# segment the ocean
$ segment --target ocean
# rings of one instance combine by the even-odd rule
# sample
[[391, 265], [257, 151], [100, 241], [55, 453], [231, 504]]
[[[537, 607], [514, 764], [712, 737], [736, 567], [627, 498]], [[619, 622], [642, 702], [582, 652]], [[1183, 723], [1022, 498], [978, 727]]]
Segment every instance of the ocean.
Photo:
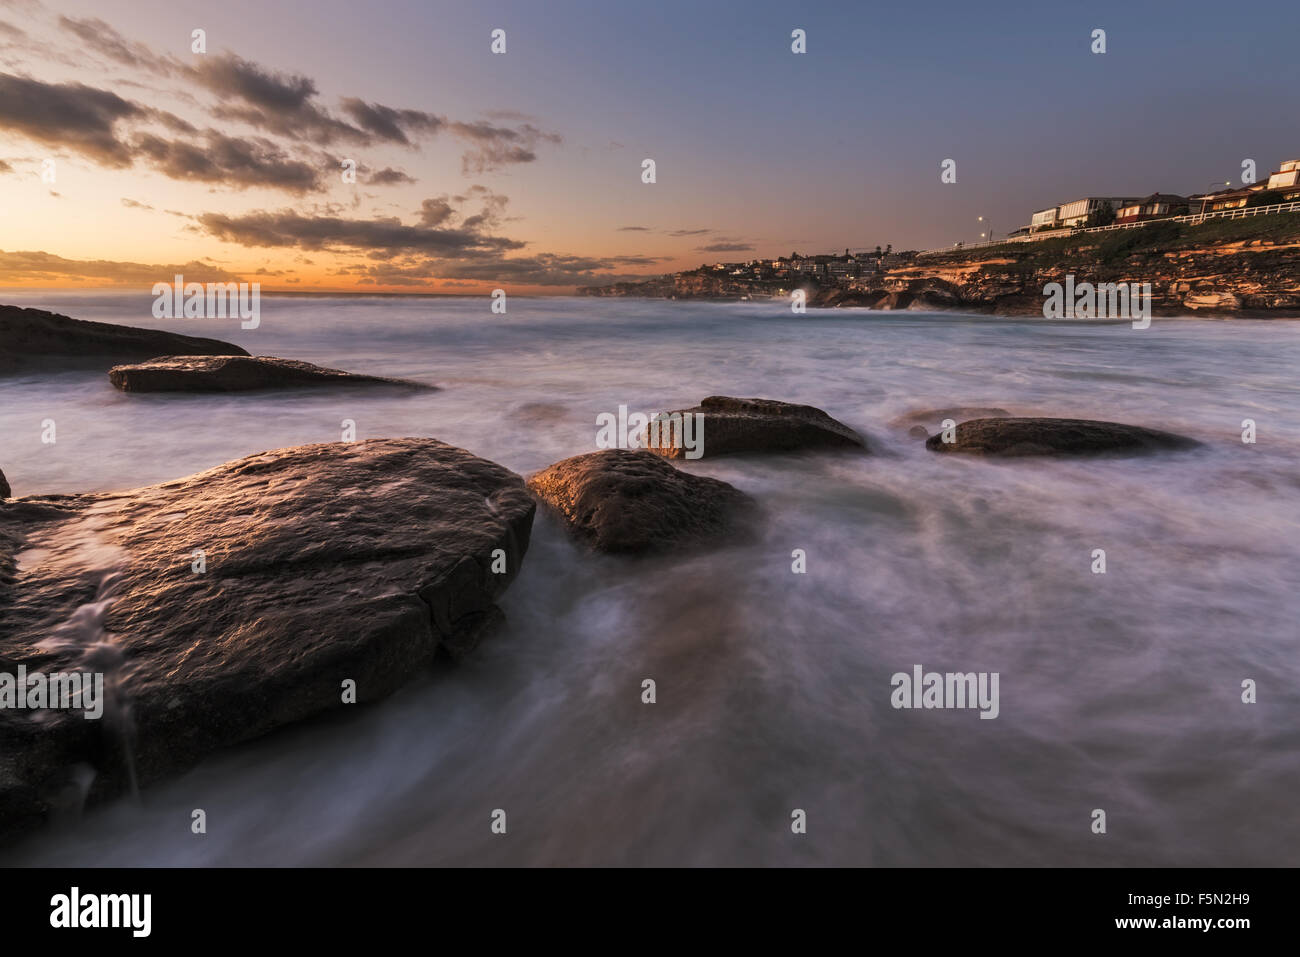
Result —
[[[677, 461], [682, 469], [727, 480], [760, 502], [753, 538], [703, 552], [638, 559], [590, 554], [541, 510], [521, 573], [501, 602], [507, 624], [463, 663], [420, 674], [390, 700], [284, 730], [209, 758], [187, 774], [86, 812], [79, 824], [40, 833], [0, 855], [0, 863], [54, 865], [1294, 865], [1300, 862], [1300, 437], [1300, 322], [1156, 320], [1144, 331], [1118, 324], [845, 309], [793, 315], [784, 304], [511, 297], [506, 316], [478, 298], [262, 298], [260, 327], [243, 331], [236, 320], [153, 320], [148, 296], [29, 295], [9, 300], [74, 316], [223, 338], [256, 353], [438, 384], [438, 393], [338, 390], [230, 395], [122, 394], [98, 371], [0, 377], [0, 464], [17, 496], [128, 488], [166, 481], [265, 449], [339, 440], [348, 419], [360, 438], [431, 435], [527, 474], [595, 447], [598, 414], [686, 408], [713, 394], [778, 398], [818, 406], [868, 437], [872, 454], [806, 453]], [[908, 413], [954, 406], [997, 406], [1015, 414], [1108, 419], [1199, 438], [1203, 449], [1138, 458], [989, 460], [931, 453], [909, 432]], [[999, 713], [894, 708], [891, 675], [924, 671], [998, 673]], [[190, 833], [193, 809], [206, 811], [207, 834]], [[656, 703], [642, 703], [643, 680], [656, 682]], [[495, 811], [506, 811], [506, 834], [490, 828]], [[1255, 421], [1256, 442], [1242, 442], [1244, 419]], [[1094, 573], [1096, 549], [1106, 551], [1106, 573]], [[1254, 682], [1257, 701], [1243, 703], [1243, 682]], [[40, 441], [51, 418], [58, 441]]]

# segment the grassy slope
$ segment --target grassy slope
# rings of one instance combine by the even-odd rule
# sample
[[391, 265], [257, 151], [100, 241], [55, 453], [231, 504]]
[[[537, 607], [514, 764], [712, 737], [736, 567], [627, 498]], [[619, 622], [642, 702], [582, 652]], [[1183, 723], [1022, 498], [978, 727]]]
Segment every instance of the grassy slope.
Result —
[[982, 249], [957, 251], [923, 257], [915, 261], [918, 266], [975, 263], [990, 259], [1015, 259], [1015, 264], [987, 264], [986, 272], [1020, 272], [1027, 269], [1050, 268], [1069, 261], [1090, 260], [1106, 265], [1116, 265], [1132, 256], [1157, 255], [1186, 251], [1206, 250], [1214, 246], [1258, 240], [1271, 244], [1300, 242], [1300, 212], [1233, 220], [1211, 220], [1201, 224], [1159, 222], [1133, 229], [1078, 235]]

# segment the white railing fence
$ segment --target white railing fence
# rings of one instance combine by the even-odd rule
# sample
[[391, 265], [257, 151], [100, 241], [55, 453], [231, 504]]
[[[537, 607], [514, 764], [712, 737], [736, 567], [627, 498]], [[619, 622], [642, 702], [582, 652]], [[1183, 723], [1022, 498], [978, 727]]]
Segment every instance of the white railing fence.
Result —
[[1300, 212], [1300, 201], [1249, 208], [1232, 209], [1147, 220], [1140, 222], [1109, 225], [1105, 226], [1047, 230], [1023, 236], [1012, 237], [1002, 240], [957, 245], [921, 251], [915, 255], [920, 256], [957, 252], [973, 249], [1068, 237], [1073, 235], [1139, 228], [1156, 223], [1171, 222], [1198, 224], [1214, 219], [1236, 219], [1290, 212]]

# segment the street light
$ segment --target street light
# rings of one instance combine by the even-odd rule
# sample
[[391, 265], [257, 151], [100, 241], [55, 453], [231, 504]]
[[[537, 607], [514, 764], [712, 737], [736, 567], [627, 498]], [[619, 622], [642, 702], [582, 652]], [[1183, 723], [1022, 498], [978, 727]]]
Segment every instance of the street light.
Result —
[[[991, 228], [991, 222], [988, 226], [988, 241], [992, 243], [993, 234]], [[978, 217], [979, 222], [984, 223], [986, 218], [983, 215]], [[981, 233], [981, 238], [984, 238], [984, 233]]]

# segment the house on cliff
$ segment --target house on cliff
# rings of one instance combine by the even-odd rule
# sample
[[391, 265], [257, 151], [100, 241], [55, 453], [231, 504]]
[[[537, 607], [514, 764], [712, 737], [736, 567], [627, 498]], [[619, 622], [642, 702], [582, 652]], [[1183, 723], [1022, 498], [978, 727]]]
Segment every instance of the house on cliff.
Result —
[[1165, 194], [1157, 192], [1137, 202], [1121, 207], [1117, 212], [1115, 222], [1118, 224], [1140, 222], [1166, 217], [1187, 214], [1189, 207], [1188, 198], [1172, 194]]

